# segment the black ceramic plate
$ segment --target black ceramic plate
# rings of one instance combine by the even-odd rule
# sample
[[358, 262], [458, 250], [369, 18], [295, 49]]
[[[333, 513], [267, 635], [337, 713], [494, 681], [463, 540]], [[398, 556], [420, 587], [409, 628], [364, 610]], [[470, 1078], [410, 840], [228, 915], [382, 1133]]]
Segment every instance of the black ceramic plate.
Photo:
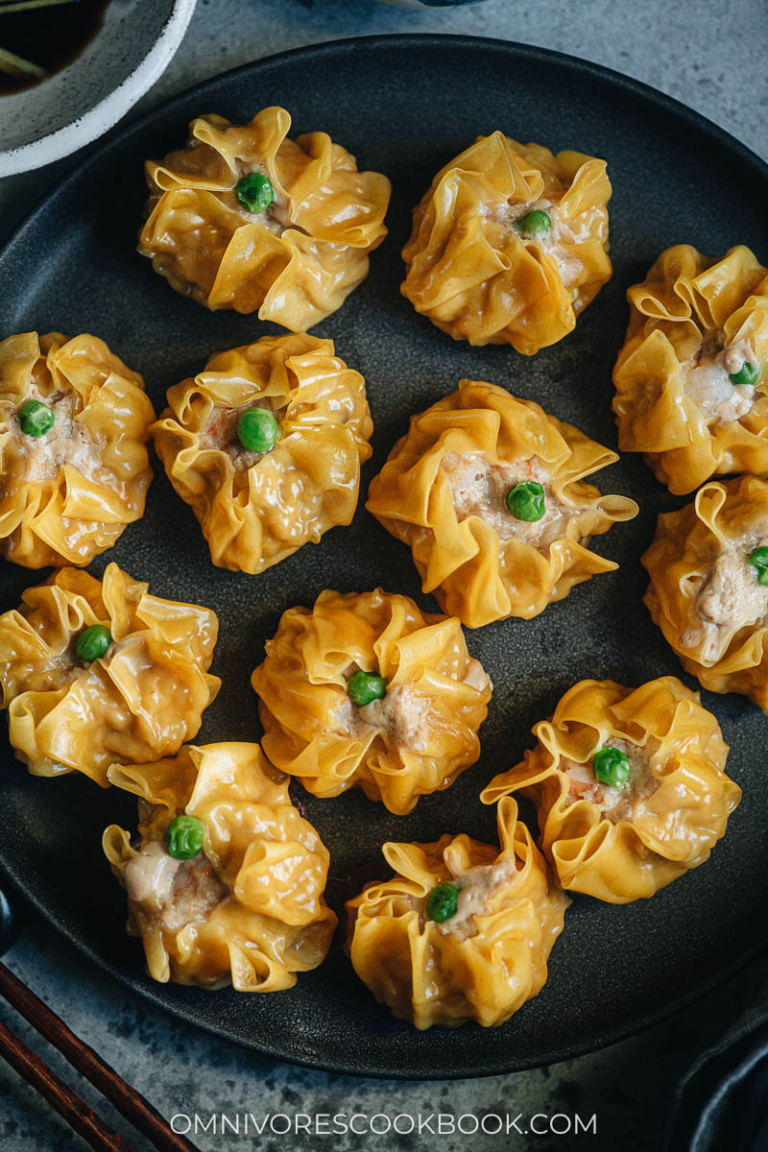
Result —
[[[713, 255], [740, 241], [768, 258], [768, 169], [736, 142], [677, 103], [603, 69], [538, 49], [468, 38], [411, 36], [343, 41], [263, 60], [207, 82], [111, 137], [40, 204], [0, 257], [1, 335], [32, 329], [96, 333], [143, 375], [158, 410], [168, 386], [201, 368], [211, 353], [275, 331], [252, 317], [211, 313], [174, 293], [134, 251], [144, 198], [142, 162], [182, 143], [191, 116], [213, 110], [241, 123], [264, 105], [280, 103], [292, 112], [296, 133], [321, 128], [394, 183], [389, 236], [373, 258], [370, 279], [316, 332], [334, 339], [340, 355], [365, 375], [375, 423], [373, 460], [365, 468], [364, 489], [413, 413], [454, 389], [461, 376], [490, 380], [542, 405], [605, 444], [616, 445], [610, 372], [628, 319], [624, 293], [665, 247], [684, 240]], [[114, 819], [133, 827], [134, 800], [72, 775], [54, 781], [34, 778], [7, 751], [2, 776], [2, 865], [40, 911], [90, 958], [153, 1003], [213, 1032], [277, 1057], [354, 1074], [432, 1078], [496, 1073], [559, 1060], [628, 1035], [712, 986], [766, 943], [768, 791], [763, 784], [766, 719], [745, 699], [704, 694], [732, 747], [730, 771], [744, 789], [744, 800], [710, 862], [652, 898], [623, 908], [577, 897], [551, 959], [549, 980], [541, 994], [502, 1028], [416, 1031], [376, 1005], [337, 947], [321, 969], [302, 976], [291, 992], [259, 997], [160, 985], [145, 978], [140, 945], [124, 936], [124, 899], [100, 853], [100, 830]], [[453, 341], [415, 313], [398, 291], [411, 210], [437, 169], [475, 138], [498, 128], [517, 138], [606, 157], [613, 184], [611, 235], [614, 276], [568, 338], [530, 360], [503, 346], [478, 349]], [[630, 494], [641, 503], [641, 516], [598, 539], [596, 549], [620, 562], [619, 572], [595, 578], [532, 622], [510, 620], [468, 634], [469, 648], [488, 668], [496, 685], [479, 762], [446, 792], [422, 799], [410, 817], [395, 817], [357, 792], [332, 800], [307, 800], [308, 813], [331, 849], [334, 898], [345, 896], [343, 876], [376, 858], [385, 839], [430, 840], [449, 830], [492, 840], [495, 816], [476, 799], [484, 783], [514, 762], [531, 740], [529, 730], [580, 677], [610, 677], [631, 685], [681, 669], [640, 603], [646, 581], [638, 559], [652, 537], [656, 513], [675, 504], [638, 457], [627, 457], [598, 477], [603, 490]], [[408, 553], [360, 507], [354, 521], [257, 578], [214, 569], [192, 512], [175, 497], [159, 465], [145, 514], [93, 568], [98, 573], [113, 559], [160, 595], [201, 602], [219, 613], [221, 634], [213, 669], [225, 682], [197, 740], [258, 739], [260, 732], [249, 676], [285, 608], [310, 603], [322, 589], [367, 590], [380, 584], [435, 607], [422, 593]], [[5, 563], [0, 608], [10, 608], [37, 575]]]

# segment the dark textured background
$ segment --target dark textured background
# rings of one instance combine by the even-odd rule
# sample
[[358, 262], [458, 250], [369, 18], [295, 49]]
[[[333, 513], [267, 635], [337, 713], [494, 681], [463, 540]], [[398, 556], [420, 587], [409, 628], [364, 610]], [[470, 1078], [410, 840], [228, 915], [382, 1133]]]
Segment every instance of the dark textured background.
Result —
[[[201, 368], [210, 353], [277, 330], [251, 317], [209, 313], [174, 294], [133, 251], [143, 197], [141, 161], [180, 143], [190, 116], [211, 109], [238, 121], [267, 103], [284, 103], [293, 112], [295, 133], [322, 127], [357, 155], [360, 166], [381, 169], [394, 181], [389, 238], [373, 257], [371, 278], [315, 333], [335, 339], [338, 353], [365, 375], [375, 424], [374, 457], [363, 473], [366, 486], [412, 413], [443, 395], [463, 376], [490, 380], [541, 405], [614, 447], [610, 372], [626, 323], [625, 292], [664, 247], [684, 239], [713, 254], [739, 241], [768, 252], [765, 173], [743, 153], [671, 105], [576, 64], [504, 45], [420, 40], [320, 49], [280, 61], [266, 61], [211, 83], [106, 146], [51, 195], [1, 258], [4, 330], [93, 331], [143, 375], [158, 410], [168, 385]], [[709, 985], [764, 941], [766, 802], [758, 783], [766, 719], [744, 699], [705, 696], [733, 749], [729, 769], [746, 796], [712, 862], [648, 901], [617, 909], [582, 897], [569, 910], [544, 992], [502, 1029], [416, 1032], [376, 1005], [338, 954], [283, 996], [255, 997], [155, 985], [142, 975], [140, 946], [123, 938], [124, 903], [100, 854], [100, 830], [115, 818], [132, 826], [133, 800], [71, 776], [54, 782], [32, 778], [10, 757], [3, 776], [3, 861], [39, 906], [92, 957], [155, 1001], [224, 1035], [268, 1052], [330, 1068], [391, 1076], [473, 1075], [547, 1062], [620, 1036]], [[614, 277], [566, 340], [529, 360], [506, 348], [475, 349], [452, 341], [414, 313], [398, 291], [410, 211], [436, 169], [475, 136], [501, 125], [512, 135], [608, 157], [614, 192], [610, 213]], [[373, 859], [383, 839], [430, 839], [447, 830], [491, 839], [494, 815], [475, 799], [484, 782], [519, 758], [533, 723], [551, 711], [561, 692], [582, 676], [611, 677], [632, 685], [680, 669], [640, 603], [646, 580], [638, 558], [652, 536], [655, 514], [673, 503], [639, 459], [627, 458], [598, 477], [601, 490], [627, 493], [641, 502], [641, 516], [596, 541], [596, 549], [620, 562], [620, 572], [593, 579], [532, 622], [508, 621], [468, 634], [469, 649], [487, 666], [496, 686], [479, 762], [445, 793], [422, 799], [410, 817], [394, 817], [356, 792], [331, 801], [308, 800], [309, 813], [331, 850], [334, 877]], [[427, 608], [408, 554], [360, 508], [351, 528], [336, 530], [258, 578], [214, 570], [192, 512], [176, 499], [159, 466], [145, 515], [97, 565], [115, 560], [159, 595], [200, 601], [218, 612], [222, 631], [213, 668], [224, 679], [223, 693], [207, 713], [198, 740], [258, 738], [259, 729], [249, 675], [286, 606], [310, 603], [323, 587], [357, 591], [379, 585], [413, 595]], [[12, 606], [33, 575], [7, 565], [2, 573], [2, 608]]]

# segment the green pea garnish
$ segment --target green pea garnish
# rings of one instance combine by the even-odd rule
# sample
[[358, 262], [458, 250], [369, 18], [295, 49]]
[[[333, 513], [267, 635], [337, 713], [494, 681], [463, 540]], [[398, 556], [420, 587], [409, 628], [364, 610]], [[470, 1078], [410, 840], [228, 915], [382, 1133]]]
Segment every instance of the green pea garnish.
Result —
[[53, 426], [55, 422], [55, 414], [53, 410], [38, 400], [30, 400], [22, 410], [19, 416], [20, 425], [23, 433], [30, 436], [39, 437], [45, 435]]
[[755, 571], [755, 576], [758, 584], [765, 586], [768, 585], [768, 546], [762, 546], [755, 549], [749, 556], [749, 560]]
[[268, 177], [260, 173], [250, 173], [242, 178], [237, 184], [235, 189], [238, 201], [251, 213], [259, 214], [265, 211], [274, 200], [274, 188]]
[[507, 494], [506, 503], [509, 513], [516, 519], [528, 522], [534, 522], [540, 520], [545, 514], [546, 509], [543, 486], [539, 483], [534, 481], [524, 481], [515, 485]]
[[627, 755], [616, 748], [606, 746], [596, 752], [593, 758], [593, 770], [596, 780], [600, 783], [616, 789], [623, 787], [631, 772], [631, 765]]
[[347, 683], [347, 693], [352, 703], [359, 707], [363, 707], [372, 702], [385, 696], [387, 689], [387, 680], [381, 676], [358, 669], [349, 679]]
[[279, 425], [273, 414], [266, 409], [259, 407], [253, 407], [243, 412], [238, 421], [237, 430], [238, 437], [243, 447], [251, 451], [268, 452], [274, 447], [279, 435]]
[[427, 899], [426, 911], [429, 918], [438, 923], [442, 923], [453, 917], [457, 913], [459, 889], [455, 885], [448, 883], [444, 883], [433, 888]]
[[76, 643], [76, 652], [78, 657], [86, 663], [90, 663], [101, 658], [105, 655], [113, 641], [111, 633], [107, 627], [100, 625], [94, 625], [85, 629], [80, 635]]
[[169, 825], [166, 832], [166, 845], [168, 853], [175, 858], [182, 860], [194, 859], [202, 853], [204, 842], [204, 825], [200, 819], [191, 815], [184, 814], [174, 818]]
[[762, 363], [755, 365], [745, 360], [740, 369], [736, 372], [729, 374], [729, 378], [734, 385], [746, 385], [755, 386], [760, 381], [763, 371], [763, 367]]
[[513, 221], [516, 230], [526, 237], [534, 239], [542, 238], [550, 234], [552, 227], [551, 217], [545, 211], [538, 209], [529, 212]]

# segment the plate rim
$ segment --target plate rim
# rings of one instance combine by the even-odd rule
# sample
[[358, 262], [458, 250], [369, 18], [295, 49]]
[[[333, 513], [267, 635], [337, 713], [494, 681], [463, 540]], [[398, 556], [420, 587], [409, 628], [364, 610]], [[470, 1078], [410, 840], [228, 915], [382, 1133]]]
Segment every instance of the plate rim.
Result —
[[[76, 180], [102, 161], [104, 156], [162, 116], [176, 112], [193, 96], [203, 96], [220, 82], [251, 74], [256, 70], [301, 57], [323, 58], [364, 46], [381, 49], [390, 46], [481, 49], [536, 62], [552, 62], [575, 73], [607, 81], [673, 115], [740, 157], [768, 187], [768, 162], [732, 134], [686, 104], [640, 80], [606, 66], [553, 49], [491, 37], [433, 33], [400, 33], [340, 38], [293, 48], [253, 60], [201, 80], [161, 101], [137, 117], [125, 119], [100, 138], [86, 158], [76, 159], [60, 180], [42, 194], [16, 224], [0, 249], [0, 264], [15, 257], [15, 249], [21, 245], [54, 192], [65, 194]], [[49, 914], [37, 896], [28, 895], [13, 866], [0, 855], [0, 877], [23, 903], [32, 907], [75, 950], [121, 986], [159, 1010], [221, 1040], [237, 1045], [242, 1050], [283, 1063], [354, 1078], [421, 1082], [472, 1079], [508, 1074], [545, 1066], [540, 1058], [499, 1058], [491, 1064], [487, 1060], [482, 1068], [463, 1066], [406, 1072], [390, 1071], [386, 1074], [360, 1060], [354, 1066], [342, 1057], [335, 1059], [288, 1055], [269, 1044], [251, 1042], [219, 1025], [200, 1021], [187, 1005], [166, 1003], [152, 985], [136, 987], [136, 977], [113, 969], [87, 943]], [[650, 1014], [602, 1035], [599, 1039], [550, 1054], [545, 1062], [548, 1066], [606, 1048], [656, 1026], [728, 982], [768, 951], [768, 931], [765, 937], [702, 984]]]
[[[387, 44], [415, 45], [484, 47], [514, 55], [554, 62], [581, 74], [586, 73], [602, 80], [610, 80], [628, 91], [674, 113], [740, 155], [741, 159], [756, 170], [759, 177], [768, 180], [768, 162], [747, 145], [703, 114], [674, 97], [642, 81], [604, 65], [553, 49], [490, 37], [455, 34], [427, 33], [398, 33], [348, 37], [297, 47], [255, 59], [205, 78], [168, 97], [136, 117], [126, 116], [109, 130], [92, 142], [93, 150], [78, 161], [77, 156], [54, 187], [56, 192], [65, 192], [80, 173], [86, 172], [100, 160], [103, 152], [122, 143], [126, 136], [151, 124], [157, 116], [172, 111], [194, 93], [204, 95], [220, 81], [248, 73], [259, 67], [307, 55], [319, 56], [365, 45], [377, 47]], [[33, 204], [17, 221], [0, 247], [0, 261], [7, 258], [51, 195], [49, 188], [37, 196]]]

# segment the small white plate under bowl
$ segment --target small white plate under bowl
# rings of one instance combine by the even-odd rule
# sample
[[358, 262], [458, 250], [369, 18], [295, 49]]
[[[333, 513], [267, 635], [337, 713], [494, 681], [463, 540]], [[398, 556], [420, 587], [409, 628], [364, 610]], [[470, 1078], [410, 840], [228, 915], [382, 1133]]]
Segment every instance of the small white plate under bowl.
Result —
[[110, 129], [160, 77], [180, 45], [197, 0], [111, 0], [106, 9], [102, 26], [81, 54], [67, 68], [36, 86], [14, 94], [0, 96], [0, 177], [40, 167], [77, 150]]

